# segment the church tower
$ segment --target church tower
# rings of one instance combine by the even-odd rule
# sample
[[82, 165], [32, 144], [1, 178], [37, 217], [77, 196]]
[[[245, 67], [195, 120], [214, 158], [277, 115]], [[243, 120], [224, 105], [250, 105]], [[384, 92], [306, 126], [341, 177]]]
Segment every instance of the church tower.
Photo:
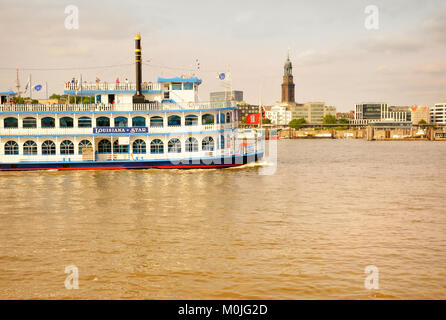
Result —
[[288, 55], [287, 59], [284, 65], [284, 73], [282, 87], [282, 103], [295, 103], [295, 86], [293, 82], [292, 68], [292, 64], [290, 60]]

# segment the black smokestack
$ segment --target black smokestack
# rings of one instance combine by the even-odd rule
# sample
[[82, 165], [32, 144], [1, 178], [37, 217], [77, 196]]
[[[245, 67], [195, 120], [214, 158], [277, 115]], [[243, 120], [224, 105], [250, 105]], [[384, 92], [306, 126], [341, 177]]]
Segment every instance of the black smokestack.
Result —
[[136, 74], [136, 92], [134, 96], [133, 97], [133, 103], [144, 103], [145, 99], [141, 92], [142, 72], [141, 67], [142, 69], [141, 52], [141, 37], [139, 33], [135, 33], [135, 52]]

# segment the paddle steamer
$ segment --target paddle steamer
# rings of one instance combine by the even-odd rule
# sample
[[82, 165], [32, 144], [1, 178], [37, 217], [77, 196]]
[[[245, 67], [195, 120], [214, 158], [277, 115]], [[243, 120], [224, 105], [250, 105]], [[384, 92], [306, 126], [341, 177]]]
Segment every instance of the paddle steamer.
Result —
[[3, 99], [0, 105], [0, 170], [48, 170], [115, 169], [172, 168], [188, 169], [195, 168], [222, 168], [239, 166], [262, 159], [264, 152], [264, 131], [252, 129], [248, 132], [238, 129], [237, 109], [235, 103], [230, 101], [218, 102], [198, 102], [198, 90], [201, 80], [196, 77], [157, 78], [157, 82], [142, 82], [141, 53], [141, 37], [137, 33], [135, 37], [136, 83], [104, 83], [98, 82], [86, 83], [66, 82], [64, 93], [70, 96], [87, 96], [94, 97], [94, 104], [71, 104], [43, 105], [37, 104], [19, 105], [9, 103]]

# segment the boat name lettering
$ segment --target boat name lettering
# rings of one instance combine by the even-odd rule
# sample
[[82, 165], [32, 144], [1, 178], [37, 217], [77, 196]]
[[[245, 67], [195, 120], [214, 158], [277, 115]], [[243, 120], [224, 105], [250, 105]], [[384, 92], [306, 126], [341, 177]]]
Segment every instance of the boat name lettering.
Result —
[[148, 127], [99, 127], [97, 128], [93, 128], [93, 133], [96, 134], [120, 134], [118, 133], [127, 134], [133, 134], [142, 133], [140, 134], [148, 133]]

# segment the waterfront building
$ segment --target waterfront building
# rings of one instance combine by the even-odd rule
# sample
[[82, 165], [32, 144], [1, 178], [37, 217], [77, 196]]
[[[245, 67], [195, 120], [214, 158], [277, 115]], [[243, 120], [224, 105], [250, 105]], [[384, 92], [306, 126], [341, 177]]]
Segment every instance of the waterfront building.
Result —
[[409, 107], [399, 107], [393, 106], [389, 108], [388, 103], [374, 102], [370, 102], [368, 103], [360, 103], [355, 105], [355, 117], [351, 122], [355, 124], [365, 124], [381, 122], [392, 123], [411, 123], [411, 116]]
[[242, 120], [246, 119], [247, 115], [252, 114], [259, 113], [259, 105], [253, 105], [242, 102], [237, 104], [237, 117], [239, 120], [239, 122], [244, 121]]
[[441, 102], [443, 103], [437, 103], [430, 111], [430, 119], [432, 124], [437, 124], [446, 125], [446, 102]]
[[0, 104], [3, 104], [11, 102], [12, 98], [14, 98], [17, 94], [15, 92], [11, 91], [2, 91], [4, 92], [0, 92]]
[[292, 119], [292, 113], [290, 109], [290, 107], [278, 105], [276, 105], [271, 107], [271, 109], [266, 111], [265, 113], [265, 117], [271, 120], [271, 123], [275, 125], [288, 125], [289, 123]]
[[332, 106], [326, 106], [325, 102], [307, 102], [309, 103], [305, 103], [303, 107], [303, 111], [307, 110], [309, 115], [305, 118], [308, 123], [320, 124], [323, 123], [323, 120], [325, 116], [330, 115], [336, 116], [336, 107]]
[[398, 122], [399, 121], [406, 121], [410, 122], [412, 121], [411, 114], [411, 107], [409, 106], [389, 106], [390, 115], [389, 119], [393, 119]]
[[306, 123], [323, 124], [323, 118], [327, 115], [331, 115], [336, 116], [336, 107], [330, 106], [326, 106], [324, 102], [309, 102], [304, 104], [284, 105], [280, 105], [274, 106], [268, 111], [266, 111], [266, 118], [270, 119], [273, 124], [282, 125], [287, 125], [291, 120], [298, 119], [305, 119]]
[[296, 104], [295, 106], [290, 108], [291, 114], [291, 118], [292, 120], [297, 119], [305, 119], [306, 122], [309, 122], [309, 106], [305, 104]]
[[344, 119], [353, 120], [354, 118], [354, 111], [352, 110], [348, 112], [337, 112], [336, 115], [336, 119]]
[[424, 120], [426, 124], [429, 124], [430, 122], [430, 112], [429, 107], [423, 106], [415, 106], [411, 107], [411, 116], [412, 124], [416, 125], [419, 124], [420, 121]]
[[234, 91], [229, 91], [211, 92], [210, 95], [210, 101], [213, 102], [230, 101], [243, 102], [243, 91], [233, 90]]

